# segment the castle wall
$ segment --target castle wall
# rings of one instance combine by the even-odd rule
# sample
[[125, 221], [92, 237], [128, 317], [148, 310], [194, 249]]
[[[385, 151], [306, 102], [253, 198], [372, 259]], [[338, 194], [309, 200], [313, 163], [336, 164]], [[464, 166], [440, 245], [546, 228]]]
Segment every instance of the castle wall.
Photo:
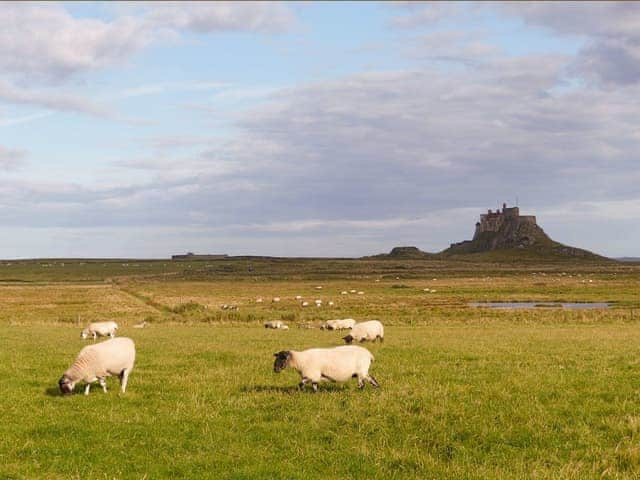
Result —
[[536, 216], [520, 216], [518, 207], [507, 208], [504, 204], [501, 212], [499, 209], [494, 212], [490, 210], [486, 213], [480, 215], [480, 221], [476, 225], [474, 236], [474, 239], [480, 234], [484, 232], [498, 232], [506, 221], [513, 219], [516, 219], [521, 222], [528, 223], [536, 225]]

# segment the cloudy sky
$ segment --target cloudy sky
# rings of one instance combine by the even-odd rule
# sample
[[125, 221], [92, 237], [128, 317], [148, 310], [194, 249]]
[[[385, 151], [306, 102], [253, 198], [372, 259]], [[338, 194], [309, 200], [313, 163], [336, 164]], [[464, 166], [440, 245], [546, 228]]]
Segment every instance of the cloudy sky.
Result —
[[523, 214], [532, 214], [553, 239], [611, 256], [640, 255], [640, 3], [514, 3], [396, 3], [155, 3], [34, 3], [2, 4], [0, 21], [0, 258], [66, 256], [125, 257], [162, 257], [182, 252], [308, 256], [357, 256], [384, 252], [397, 245], [415, 245], [427, 251], [439, 251], [452, 242], [470, 238], [479, 213], [517, 200]]

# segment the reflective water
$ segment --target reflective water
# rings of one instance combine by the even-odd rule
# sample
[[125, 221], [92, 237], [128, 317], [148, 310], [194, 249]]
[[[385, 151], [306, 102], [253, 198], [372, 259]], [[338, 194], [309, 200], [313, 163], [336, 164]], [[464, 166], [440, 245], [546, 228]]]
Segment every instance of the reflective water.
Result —
[[611, 306], [609, 303], [603, 302], [565, 302], [561, 303], [547, 302], [473, 302], [468, 305], [474, 307], [496, 308], [517, 309], [540, 308], [552, 308], [575, 309], [605, 309]]

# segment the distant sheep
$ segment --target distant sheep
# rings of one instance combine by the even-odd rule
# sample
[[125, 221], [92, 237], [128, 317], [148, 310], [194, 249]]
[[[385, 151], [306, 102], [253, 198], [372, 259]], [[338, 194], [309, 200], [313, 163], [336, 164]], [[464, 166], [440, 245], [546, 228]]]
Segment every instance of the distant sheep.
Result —
[[263, 298], [260, 297], [256, 299], [256, 303], [263, 303]]
[[301, 300], [303, 297], [300, 295], [296, 295], [295, 298], [297, 300]]
[[329, 320], [322, 324], [320, 328], [322, 330], [343, 330], [352, 328], [357, 322], [353, 319], [338, 319], [336, 320]]
[[348, 335], [342, 338], [349, 344], [354, 341], [358, 342], [369, 341], [375, 342], [378, 338], [382, 343], [384, 340], [384, 328], [381, 322], [376, 320], [372, 320], [355, 324]]
[[86, 383], [84, 394], [88, 396], [91, 384], [97, 379], [105, 392], [107, 392], [106, 383], [106, 377], [116, 375], [120, 378], [121, 392], [125, 393], [129, 376], [134, 366], [136, 353], [134, 341], [125, 337], [120, 337], [84, 347], [80, 352], [71, 367], [65, 372], [58, 382], [60, 390], [64, 394], [72, 393], [77, 382], [82, 381]]
[[109, 321], [105, 322], [94, 322], [89, 324], [86, 328], [82, 330], [81, 334], [81, 338], [85, 339], [91, 336], [95, 341], [97, 337], [102, 336], [108, 336], [112, 338], [115, 337], [116, 330], [118, 329], [117, 323], [113, 321]]
[[366, 380], [374, 387], [379, 387], [377, 380], [369, 374], [369, 369], [374, 357], [367, 349], [356, 346], [341, 346], [332, 348], [318, 348], [301, 351], [286, 350], [275, 353], [274, 372], [278, 373], [288, 367], [295, 369], [301, 375], [300, 389], [310, 382], [314, 391], [317, 392], [318, 384], [323, 381], [338, 382], [345, 382], [352, 378], [358, 378], [358, 388], [363, 388]]
[[281, 301], [280, 297], [273, 297], [272, 302], [272, 303], [276, 303]]
[[279, 320], [272, 320], [274, 321], [269, 321], [264, 324], [264, 327], [268, 329], [277, 329], [288, 330], [289, 327]]
[[346, 295], [349, 293], [346, 291], [341, 291], [341, 295]]
[[309, 306], [309, 302], [307, 301], [303, 301], [301, 304], [302, 307], [306, 307]]
[[148, 322], [144, 321], [142, 323], [134, 325], [133, 328], [140, 329], [146, 328]]

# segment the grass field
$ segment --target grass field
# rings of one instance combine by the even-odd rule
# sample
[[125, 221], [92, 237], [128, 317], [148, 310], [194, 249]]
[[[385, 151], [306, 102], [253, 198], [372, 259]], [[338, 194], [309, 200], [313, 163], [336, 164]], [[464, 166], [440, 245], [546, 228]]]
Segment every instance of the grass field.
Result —
[[[235, 264], [233, 275], [197, 275], [198, 278], [174, 271], [165, 276], [156, 264], [133, 276], [128, 266], [113, 267], [106, 282], [98, 276], [89, 280], [84, 265], [69, 264], [62, 280], [37, 278], [33, 270], [52, 267], [23, 266], [0, 286], [0, 478], [636, 478], [640, 476], [640, 268], [634, 265], [441, 268], [409, 262], [413, 274], [403, 276], [397, 262], [391, 275], [384, 263], [357, 267], [367, 271], [318, 278], [312, 268], [295, 273], [257, 275]], [[376, 358], [371, 370], [382, 385], [359, 391], [354, 384], [322, 385], [319, 393], [297, 391], [298, 374], [288, 370], [278, 375], [272, 372], [274, 351], [340, 344], [340, 333], [295, 328], [296, 324], [316, 324], [330, 318], [378, 318], [387, 325], [385, 344], [366, 344]], [[106, 396], [97, 385], [88, 398], [80, 394], [62, 398], [57, 391], [57, 380], [85, 343], [79, 339], [80, 327], [90, 320], [116, 319], [122, 325], [120, 333], [136, 340], [139, 357], [124, 397], [111, 379]], [[510, 311], [468, 308], [469, 301], [613, 301], [613, 309], [574, 312], [548, 308]], [[301, 308], [294, 296], [335, 301], [335, 308]], [[293, 326], [288, 332], [262, 329], [261, 323], [269, 319], [283, 319]], [[221, 311], [222, 303], [239, 305], [239, 312]], [[146, 318], [150, 328], [133, 330], [132, 325]], [[341, 295], [342, 290], [364, 290], [364, 295]], [[278, 267], [291, 273], [297, 269], [289, 265]]]

